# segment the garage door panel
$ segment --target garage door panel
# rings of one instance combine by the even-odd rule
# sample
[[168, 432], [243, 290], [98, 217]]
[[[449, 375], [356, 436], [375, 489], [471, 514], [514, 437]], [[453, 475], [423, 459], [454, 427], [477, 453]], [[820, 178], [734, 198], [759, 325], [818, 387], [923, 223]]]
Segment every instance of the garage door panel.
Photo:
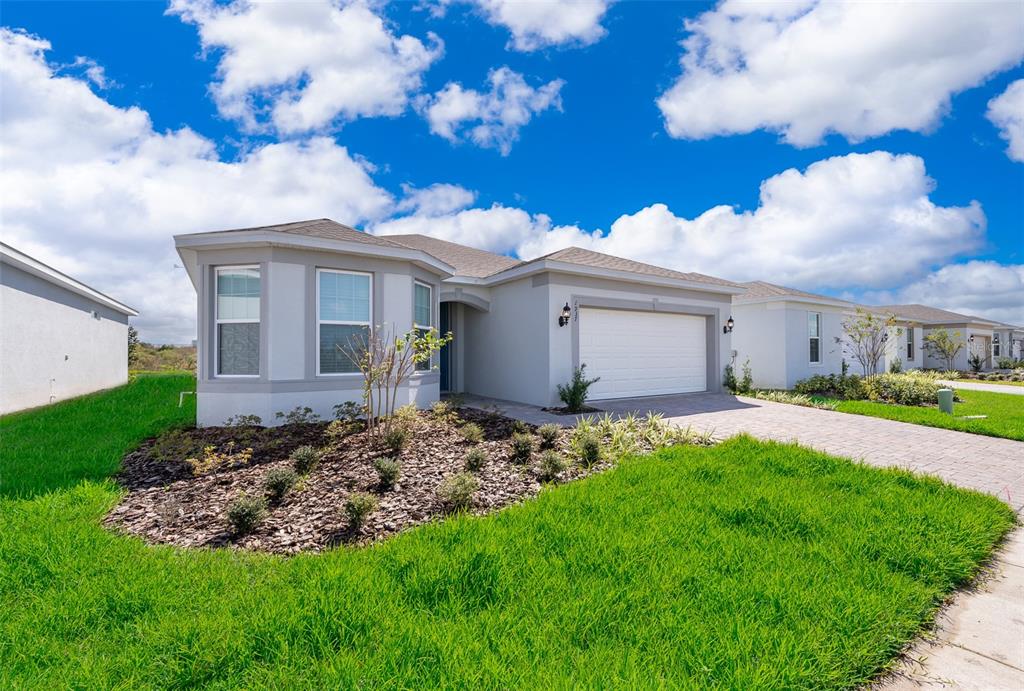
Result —
[[601, 379], [591, 387], [590, 398], [595, 399], [703, 391], [707, 389], [706, 370], [706, 323], [703, 317], [677, 314], [584, 308], [580, 312], [579, 342], [581, 362], [587, 365], [587, 376]]

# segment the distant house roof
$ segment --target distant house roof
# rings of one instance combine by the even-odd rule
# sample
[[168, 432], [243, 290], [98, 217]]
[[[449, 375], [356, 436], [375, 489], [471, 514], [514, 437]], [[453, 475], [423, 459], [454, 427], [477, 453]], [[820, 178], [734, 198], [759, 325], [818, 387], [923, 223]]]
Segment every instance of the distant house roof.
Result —
[[0, 263], [11, 265], [46, 281], [103, 305], [117, 312], [130, 316], [137, 316], [138, 312], [134, 309], [87, 285], [55, 269], [0, 241]]
[[895, 305], [865, 306], [871, 311], [890, 312], [901, 318], [927, 323], [943, 324], [962, 323], [980, 323], [990, 325], [997, 324], [991, 320], [980, 318], [919, 304], [903, 304]]
[[[546, 261], [552, 261], [610, 270], [716, 286], [742, 289], [741, 285], [730, 281], [698, 273], [677, 271], [657, 266], [597, 252], [579, 247], [569, 247], [522, 263], [516, 266], [525, 266]], [[518, 267], [512, 267], [505, 272]]]
[[483, 278], [520, 264], [521, 260], [420, 234], [385, 235], [382, 238], [408, 247], [426, 252], [455, 268], [457, 275], [478, 278]]
[[803, 302], [815, 302], [825, 304], [832, 304], [852, 307], [853, 303], [835, 298], [761, 281], [752, 281], [740, 284], [747, 289], [745, 293], [734, 297], [734, 302], [739, 304], [794, 299]]

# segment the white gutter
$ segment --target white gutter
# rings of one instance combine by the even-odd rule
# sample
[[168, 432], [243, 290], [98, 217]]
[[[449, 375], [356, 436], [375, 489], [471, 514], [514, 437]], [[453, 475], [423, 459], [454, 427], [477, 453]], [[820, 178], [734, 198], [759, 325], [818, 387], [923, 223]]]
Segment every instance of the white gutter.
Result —
[[138, 316], [138, 312], [134, 309], [47, 265], [5, 244], [0, 241], [0, 259], [4, 264], [8, 264], [53, 284], [94, 301], [127, 316]]

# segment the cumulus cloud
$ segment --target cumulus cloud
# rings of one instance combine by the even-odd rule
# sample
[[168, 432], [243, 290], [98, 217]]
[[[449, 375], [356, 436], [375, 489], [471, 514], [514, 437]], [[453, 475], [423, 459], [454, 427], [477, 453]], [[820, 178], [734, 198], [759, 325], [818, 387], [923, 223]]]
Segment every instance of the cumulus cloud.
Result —
[[942, 207], [928, 199], [935, 183], [925, 173], [924, 161], [915, 156], [877, 152], [836, 157], [816, 162], [804, 171], [789, 169], [762, 182], [758, 208], [748, 212], [721, 204], [692, 219], [677, 216], [662, 202], [618, 218], [606, 232], [554, 225], [547, 216], [501, 206], [429, 216], [413, 216], [377, 225], [375, 233], [422, 233], [528, 259], [573, 245], [685, 271], [697, 271], [737, 280], [761, 279], [804, 288], [891, 287], [924, 275], [931, 267], [979, 247], [987, 222], [979, 204], [973, 201], [962, 207]]
[[988, 103], [987, 118], [1000, 129], [1000, 136], [1008, 142], [1007, 154], [1012, 160], [1024, 162], [1024, 78], [1014, 82], [1000, 95]]
[[886, 293], [868, 294], [865, 298], [878, 303], [920, 303], [964, 314], [977, 316], [1011, 324], [1024, 326], [1024, 264], [1006, 265], [993, 261], [972, 260], [965, 263], [947, 265], [898, 290]]
[[764, 129], [780, 133], [785, 141], [796, 146], [812, 146], [833, 131], [855, 142], [896, 130], [928, 131], [949, 109], [951, 95], [979, 84], [991, 75], [1019, 63], [1024, 56], [1024, 14], [1014, 2], [942, 2], [874, 3], [854, 0], [771, 3], [725, 0], [717, 8], [685, 22], [690, 35], [682, 42], [681, 77], [657, 100], [670, 135], [692, 140]]
[[[504, 27], [512, 33], [507, 48], [525, 52], [529, 52], [553, 46], [566, 47], [577, 47], [589, 45], [598, 41], [607, 33], [601, 22], [610, 4], [610, 0], [463, 0], [474, 5], [490, 25]], [[441, 0], [434, 5], [435, 14], [443, 14], [446, 8], [459, 0]]]
[[354, 223], [379, 218], [391, 212], [392, 196], [372, 183], [370, 167], [327, 138], [265, 145], [246, 152], [236, 160], [221, 160], [213, 143], [188, 128], [157, 133], [146, 112], [138, 108], [117, 108], [94, 94], [86, 80], [57, 73], [44, 57], [50, 43], [29, 34], [0, 30], [0, 183], [4, 241], [141, 310], [137, 323], [143, 338], [163, 342], [186, 342], [195, 337], [195, 294], [183, 270], [172, 268], [178, 258], [173, 248], [172, 234], [328, 216]]
[[454, 212], [465, 208], [473, 204], [476, 199], [476, 193], [460, 186], [446, 183], [436, 183], [425, 188], [416, 188], [407, 184], [403, 186], [404, 197], [396, 206], [396, 212], [414, 212], [419, 215], [426, 216], [435, 216]]
[[537, 114], [549, 108], [561, 109], [560, 91], [565, 81], [557, 79], [536, 88], [529, 85], [521, 74], [505, 66], [489, 72], [490, 91], [484, 92], [464, 88], [460, 83], [451, 82], [432, 96], [422, 97], [417, 104], [426, 118], [433, 133], [455, 142], [463, 135], [481, 147], [496, 148], [504, 155], [508, 155], [512, 145], [519, 137], [519, 130]]
[[306, 132], [362, 117], [399, 115], [406, 108], [411, 94], [419, 91], [423, 72], [442, 54], [442, 43], [436, 35], [429, 34], [426, 42], [410, 35], [396, 35], [365, 1], [315, 0], [300, 3], [250, 2], [239, 0], [229, 5], [219, 5], [210, 0], [172, 0], [168, 11], [197, 26], [203, 50], [219, 50], [218, 79], [210, 88], [220, 113], [254, 131], [266, 126], [267, 118], [280, 133], [291, 134]]

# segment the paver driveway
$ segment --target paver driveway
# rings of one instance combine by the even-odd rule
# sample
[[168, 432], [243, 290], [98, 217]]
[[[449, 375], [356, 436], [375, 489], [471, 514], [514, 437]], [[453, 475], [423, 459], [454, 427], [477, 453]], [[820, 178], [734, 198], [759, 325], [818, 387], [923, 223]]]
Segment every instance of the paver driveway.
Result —
[[[713, 433], [716, 437], [723, 438], [742, 432], [764, 439], [792, 441], [836, 455], [857, 459], [876, 466], [896, 466], [937, 476], [952, 483], [997, 495], [1019, 512], [1024, 506], [1024, 442], [1003, 439], [888, 420], [720, 394], [691, 394], [687, 395], [600, 401], [599, 408], [613, 414], [659, 412], [675, 424]], [[574, 417], [548, 414], [536, 407], [468, 396], [466, 404], [478, 406], [496, 406], [506, 414], [536, 424], [547, 423], [574, 424]]]

